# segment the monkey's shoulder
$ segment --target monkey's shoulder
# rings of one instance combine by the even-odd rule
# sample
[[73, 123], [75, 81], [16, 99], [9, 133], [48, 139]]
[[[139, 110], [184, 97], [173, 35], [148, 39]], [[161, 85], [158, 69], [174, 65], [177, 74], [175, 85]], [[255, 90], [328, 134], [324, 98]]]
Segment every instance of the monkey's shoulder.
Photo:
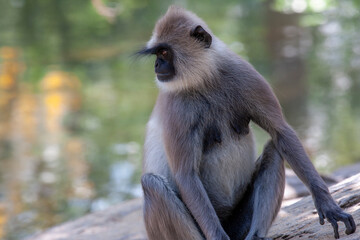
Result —
[[[250, 132], [249, 128], [250, 116], [244, 107], [241, 103], [241, 99], [237, 99], [226, 94], [222, 95], [217, 94], [216, 96], [209, 94], [208, 95], [197, 93], [189, 93], [186, 95], [168, 96], [162, 109], [162, 116], [165, 121], [165, 125], [171, 125], [174, 131], [177, 129], [183, 132], [187, 130], [190, 134], [197, 133], [203, 134], [204, 140], [204, 150], [217, 143], [221, 143], [224, 128], [228, 128], [236, 135], [246, 135]], [[234, 92], [231, 96], [236, 96]], [[175, 128], [173, 128], [174, 126], [179, 126]], [[231, 104], [225, 104], [231, 102]]]

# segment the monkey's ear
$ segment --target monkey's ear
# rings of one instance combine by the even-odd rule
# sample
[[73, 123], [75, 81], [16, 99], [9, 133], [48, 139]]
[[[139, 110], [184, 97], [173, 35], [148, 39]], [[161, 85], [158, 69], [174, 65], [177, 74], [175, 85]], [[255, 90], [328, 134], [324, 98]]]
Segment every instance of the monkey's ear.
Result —
[[199, 24], [198, 26], [191, 30], [190, 35], [190, 36], [195, 38], [199, 41], [204, 43], [205, 44], [205, 48], [209, 48], [210, 47], [212, 42], [212, 38], [210, 34], [203, 29]]

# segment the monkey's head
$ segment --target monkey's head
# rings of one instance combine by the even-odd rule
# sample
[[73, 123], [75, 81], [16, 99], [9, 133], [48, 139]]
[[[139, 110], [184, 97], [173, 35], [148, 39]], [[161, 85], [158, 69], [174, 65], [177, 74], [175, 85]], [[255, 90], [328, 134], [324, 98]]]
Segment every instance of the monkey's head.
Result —
[[156, 55], [155, 66], [155, 73], [157, 77], [158, 86], [163, 90], [168, 91], [177, 91], [194, 87], [205, 86], [209, 79], [215, 74], [216, 69], [216, 49], [221, 44], [211, 32], [203, 20], [202, 20], [194, 14], [179, 7], [175, 6], [171, 6], [163, 17], [158, 20], [155, 27], [151, 38], [144, 49], [138, 52], [141, 54], [151, 54]]

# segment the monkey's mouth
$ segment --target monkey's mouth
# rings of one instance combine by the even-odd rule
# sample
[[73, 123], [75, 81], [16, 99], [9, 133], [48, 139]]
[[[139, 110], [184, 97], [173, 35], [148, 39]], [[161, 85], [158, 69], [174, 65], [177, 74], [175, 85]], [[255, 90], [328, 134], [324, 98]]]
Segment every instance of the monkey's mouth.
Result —
[[157, 77], [158, 80], [161, 81], [168, 81], [172, 79], [174, 75], [170, 73], [156, 73]]

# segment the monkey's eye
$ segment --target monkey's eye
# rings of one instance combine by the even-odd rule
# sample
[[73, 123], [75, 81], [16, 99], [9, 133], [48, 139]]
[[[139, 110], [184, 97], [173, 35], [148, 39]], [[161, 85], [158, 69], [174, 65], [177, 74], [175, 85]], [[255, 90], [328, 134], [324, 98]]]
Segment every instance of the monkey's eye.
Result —
[[162, 56], [166, 57], [168, 55], [168, 51], [166, 50], [162, 50], [161, 53]]
[[169, 55], [169, 51], [166, 49], [161, 49], [158, 51], [158, 55], [162, 56], [163, 58], [167, 58]]

